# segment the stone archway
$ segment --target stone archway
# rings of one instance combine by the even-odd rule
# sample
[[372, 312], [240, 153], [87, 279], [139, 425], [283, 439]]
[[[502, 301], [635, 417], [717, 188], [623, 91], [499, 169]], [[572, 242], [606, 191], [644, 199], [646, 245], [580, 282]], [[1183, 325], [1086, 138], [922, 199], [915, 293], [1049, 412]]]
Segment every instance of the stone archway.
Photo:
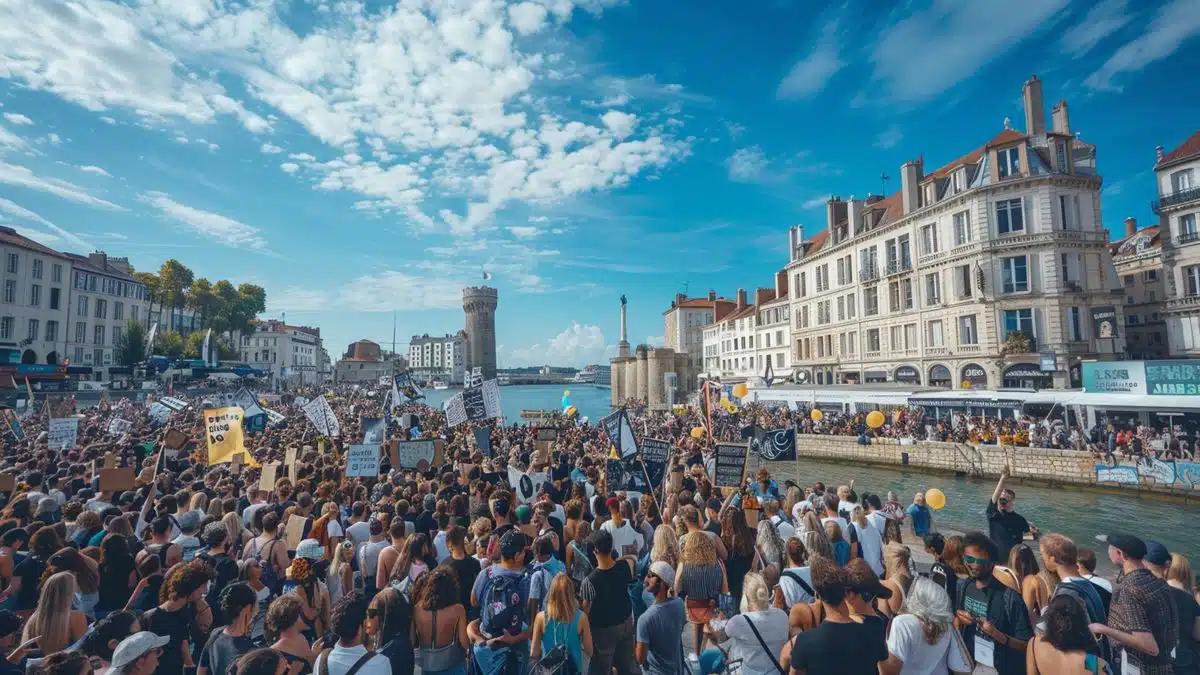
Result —
[[22, 353], [21, 360], [21, 364], [37, 364], [37, 356], [35, 351], [31, 349], [27, 349]]
[[47, 354], [46, 359], [46, 364], [51, 365], [57, 365], [59, 360], [58, 356], [56, 351], [52, 351]]

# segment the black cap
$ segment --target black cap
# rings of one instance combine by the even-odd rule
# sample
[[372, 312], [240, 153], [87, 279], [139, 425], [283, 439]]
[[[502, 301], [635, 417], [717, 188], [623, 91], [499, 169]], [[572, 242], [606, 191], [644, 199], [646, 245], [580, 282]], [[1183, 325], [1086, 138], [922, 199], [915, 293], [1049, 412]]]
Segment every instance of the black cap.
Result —
[[1120, 534], [1108, 535], [1106, 540], [1109, 545], [1121, 551], [1128, 559], [1140, 560], [1144, 559], [1147, 551], [1146, 544], [1140, 539], [1131, 535]]
[[1144, 562], [1161, 567], [1165, 567], [1169, 565], [1170, 561], [1170, 554], [1167, 548], [1162, 544], [1156, 541], [1145, 541], [1145, 553], [1143, 557]]

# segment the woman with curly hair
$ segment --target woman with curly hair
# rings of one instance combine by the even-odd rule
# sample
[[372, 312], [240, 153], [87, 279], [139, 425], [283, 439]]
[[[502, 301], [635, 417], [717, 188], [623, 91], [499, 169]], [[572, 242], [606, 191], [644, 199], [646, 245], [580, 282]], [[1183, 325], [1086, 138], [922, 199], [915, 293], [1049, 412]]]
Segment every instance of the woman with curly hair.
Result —
[[660, 561], [665, 562], [674, 570], [680, 562], [680, 551], [679, 538], [672, 526], [665, 524], [657, 526], [654, 532], [650, 558], [651, 563]]
[[1030, 675], [1082, 675], [1086, 673], [1112, 674], [1112, 666], [1093, 653], [1095, 639], [1090, 631], [1088, 614], [1082, 603], [1073, 595], [1061, 594], [1050, 601], [1042, 618], [1045, 626], [1044, 632], [1036, 635], [1028, 644], [1026, 651], [1026, 672]]
[[271, 602], [265, 620], [265, 636], [271, 647], [281, 653], [288, 662], [290, 668], [297, 663], [301, 664], [297, 675], [306, 675], [312, 672], [312, 666], [316, 656], [304, 634], [308, 629], [303, 618], [304, 605], [300, 599], [294, 595], [284, 595]]
[[212, 610], [205, 601], [207, 586], [213, 575], [208, 564], [200, 560], [181, 564], [172, 569], [164, 582], [160, 595], [160, 604], [142, 615], [143, 629], [170, 639], [160, 658], [158, 672], [164, 675], [180, 675], [186, 667], [195, 667], [191, 654], [194, 639], [205, 636], [213, 621]]
[[319, 578], [320, 569], [318, 563], [324, 558], [324, 547], [314, 539], [304, 539], [297, 547], [296, 556], [287, 569], [283, 592], [287, 594], [295, 594], [304, 604], [304, 621], [309, 627], [304, 636], [311, 642], [324, 635], [330, 625], [329, 619], [332, 605], [327, 586]]
[[466, 654], [469, 643], [467, 633], [467, 618], [465, 608], [460, 604], [457, 576], [448, 567], [437, 567], [422, 577], [414, 597], [413, 610], [413, 632], [418, 650], [417, 663], [428, 675], [465, 675]]
[[[748, 526], [743, 510], [730, 508], [723, 511], [720, 516], [720, 537], [728, 554], [725, 564], [725, 568], [730, 594], [740, 599], [742, 591], [742, 580], [751, 569], [754, 562], [756, 532]], [[693, 538], [689, 536], [689, 541]]]
[[888, 660], [880, 665], [881, 675], [897, 675], [952, 672], [959, 673], [971, 672], [972, 666], [969, 656], [961, 647], [953, 626], [954, 612], [949, 596], [942, 586], [925, 578], [918, 578], [913, 583], [903, 607], [903, 612], [892, 620], [887, 642], [889, 654]]
[[74, 575], [66, 571], [60, 571], [50, 576], [43, 584], [37, 608], [26, 623], [22, 635], [22, 642], [37, 638], [37, 645], [43, 654], [48, 655], [65, 649], [83, 636], [87, 629], [88, 621], [83, 612], [72, 610], [71, 606], [76, 592], [76, 583]]
[[676, 594], [684, 599], [688, 621], [695, 627], [697, 653], [702, 652], [703, 627], [713, 616], [720, 594], [730, 592], [726, 573], [718, 558], [714, 539], [702, 534], [684, 537], [680, 557], [680, 562], [676, 573], [674, 586]]

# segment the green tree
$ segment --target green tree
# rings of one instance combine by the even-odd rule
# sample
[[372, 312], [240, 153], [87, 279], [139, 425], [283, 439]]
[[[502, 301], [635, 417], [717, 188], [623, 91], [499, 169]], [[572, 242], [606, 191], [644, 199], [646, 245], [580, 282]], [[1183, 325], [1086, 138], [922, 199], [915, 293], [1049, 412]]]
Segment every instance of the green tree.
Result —
[[145, 329], [142, 323], [130, 321], [127, 325], [115, 355], [118, 365], [127, 366], [132, 366], [146, 360], [146, 351], [145, 347], [146, 337]]
[[240, 351], [229, 342], [224, 336], [215, 339], [217, 340], [218, 359], [222, 361], [242, 361]]
[[184, 349], [183, 354], [185, 358], [194, 359], [201, 359], [205, 358], [202, 352], [202, 346], [207, 330], [200, 330], [189, 333], [184, 340]]
[[[160, 279], [157, 275], [151, 272], [136, 272], [132, 275], [143, 283], [147, 288], [149, 295], [149, 305], [147, 315], [147, 325], [149, 325], [149, 319], [153, 311], [156, 300], [159, 303], [160, 313], [162, 308], [162, 291]], [[169, 328], [169, 326], [164, 326], [163, 329]]]
[[239, 299], [232, 317], [231, 328], [238, 331], [245, 332], [249, 330], [252, 321], [261, 313], [266, 311], [266, 297], [265, 290], [258, 285], [243, 283], [237, 287]]
[[167, 327], [173, 327], [175, 311], [182, 306], [185, 297], [185, 293], [191, 286], [194, 280], [194, 273], [177, 260], [172, 258], [163, 263], [158, 275], [164, 296], [170, 307], [170, 319]]
[[177, 331], [160, 332], [156, 339], [157, 349], [160, 353], [171, 359], [176, 359], [180, 358], [184, 355], [185, 345], [183, 338]]
[[240, 298], [237, 288], [227, 280], [219, 280], [213, 287], [213, 293], [216, 299], [215, 308], [212, 326], [217, 332], [228, 333], [232, 341], [233, 321], [233, 315], [236, 310]]
[[195, 312], [202, 327], [211, 327], [211, 323], [216, 307], [218, 299], [214, 293], [212, 283], [206, 278], [199, 278], [192, 283], [185, 300], [186, 307]]

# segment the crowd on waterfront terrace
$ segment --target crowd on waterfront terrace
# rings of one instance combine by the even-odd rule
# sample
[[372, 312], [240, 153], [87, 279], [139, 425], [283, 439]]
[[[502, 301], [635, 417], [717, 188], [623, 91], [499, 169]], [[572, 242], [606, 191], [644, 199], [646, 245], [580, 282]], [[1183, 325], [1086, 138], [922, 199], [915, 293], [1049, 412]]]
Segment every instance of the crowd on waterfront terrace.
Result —
[[[559, 430], [549, 448], [537, 446], [538, 428], [475, 422], [449, 427], [444, 413], [414, 400], [383, 410], [385, 391], [341, 388], [304, 397], [327, 396], [341, 429], [335, 438], [320, 437], [290, 395], [273, 406], [283, 420], [247, 437], [248, 464], [209, 464], [203, 410], [212, 406], [202, 395], [176, 394], [191, 405], [156, 423], [146, 406], [126, 399], [79, 409], [76, 440], [51, 449], [47, 408], [38, 401], [5, 436], [0, 506], [0, 673], [156, 675], [412, 675], [576, 675], [705, 675], [716, 673], [763, 675], [1002, 673], [1197, 673], [1200, 610], [1187, 558], [1128, 534], [1108, 537], [1106, 555], [1119, 571], [1114, 579], [1097, 576], [1097, 554], [1019, 515], [1016, 493], [1000, 480], [977, 530], [958, 536], [941, 535], [924, 493], [908, 501], [861, 485], [826, 486], [799, 467], [804, 482], [781, 485], [763, 468], [735, 488], [715, 486], [714, 441], [742, 439], [748, 426], [794, 425], [808, 433], [930, 435], [919, 410], [902, 410], [875, 432], [854, 417], [759, 409], [630, 414], [635, 436], [666, 439], [673, 448], [662, 484], [646, 495], [607, 485], [613, 444], [599, 426], [556, 414], [540, 423]], [[345, 457], [363, 438], [362, 420], [387, 414], [392, 438], [441, 439], [445, 449], [428, 469], [402, 469], [383, 451], [379, 476], [346, 476]], [[135, 472], [133, 489], [103, 490], [101, 466], [110, 461]], [[256, 466], [283, 460], [296, 454], [271, 483]], [[981, 438], [1021, 429], [980, 425]], [[933, 557], [932, 567], [914, 565], [914, 547]], [[181, 433], [186, 442], [176, 453], [163, 445]], [[473, 432], [486, 425], [487, 456]]]

